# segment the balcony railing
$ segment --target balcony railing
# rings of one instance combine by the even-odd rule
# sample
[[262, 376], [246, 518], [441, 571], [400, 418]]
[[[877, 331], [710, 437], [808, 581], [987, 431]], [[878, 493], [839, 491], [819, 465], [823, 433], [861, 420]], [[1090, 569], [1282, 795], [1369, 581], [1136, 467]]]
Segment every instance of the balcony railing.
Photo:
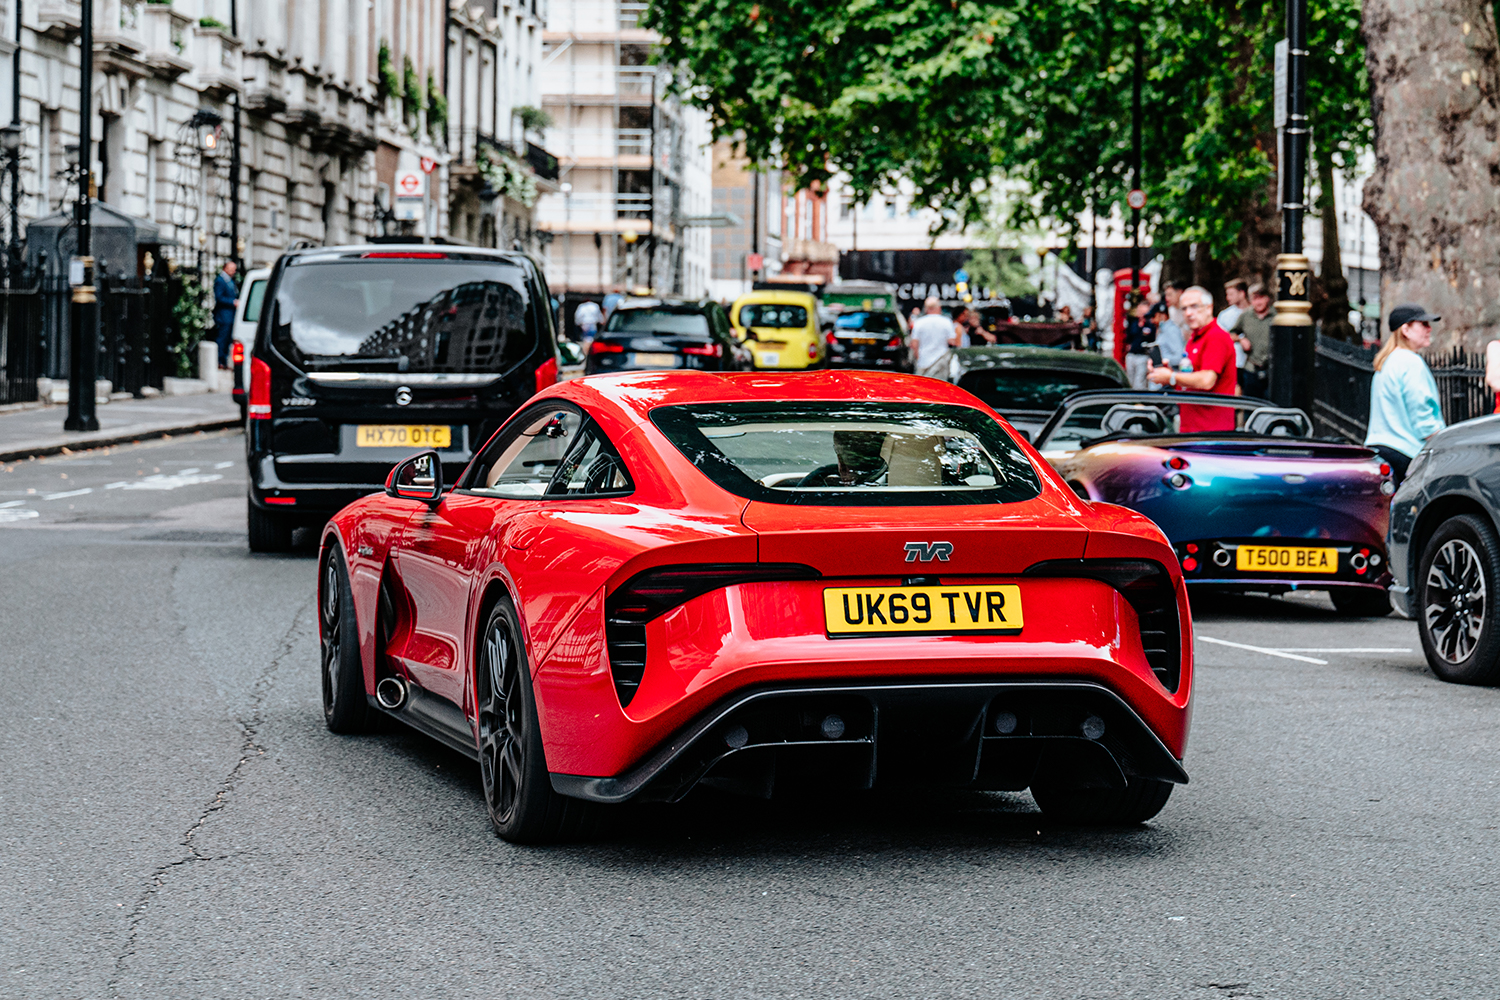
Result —
[[634, 2], [634, 0], [620, 0], [618, 15], [618, 26], [620, 30], [635, 30], [641, 27], [642, 17], [647, 8], [648, 4], [644, 2]]
[[573, 193], [565, 196], [552, 196], [540, 204], [538, 211], [538, 220], [554, 223], [583, 223], [589, 220], [650, 219], [651, 196], [646, 193]]

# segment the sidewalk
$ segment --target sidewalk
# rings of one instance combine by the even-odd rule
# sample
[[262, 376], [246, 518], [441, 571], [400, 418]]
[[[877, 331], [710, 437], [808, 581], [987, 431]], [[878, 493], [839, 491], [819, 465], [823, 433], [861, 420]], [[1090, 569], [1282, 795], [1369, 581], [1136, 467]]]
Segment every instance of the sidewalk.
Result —
[[60, 453], [65, 449], [80, 450], [130, 442], [140, 439], [234, 427], [241, 423], [238, 406], [228, 392], [112, 401], [95, 407], [100, 430], [86, 433], [62, 430], [68, 406], [56, 405], [0, 412], [0, 463]]

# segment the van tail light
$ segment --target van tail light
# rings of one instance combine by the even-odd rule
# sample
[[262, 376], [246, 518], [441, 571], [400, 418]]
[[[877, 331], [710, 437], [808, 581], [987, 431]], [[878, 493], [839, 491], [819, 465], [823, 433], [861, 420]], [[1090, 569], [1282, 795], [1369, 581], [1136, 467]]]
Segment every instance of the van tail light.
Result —
[[707, 345], [697, 346], [686, 346], [682, 348], [684, 354], [689, 355], [711, 357], [720, 357], [722, 353], [721, 346], [715, 342]]
[[244, 343], [237, 340], [232, 343], [231, 352], [231, 362], [237, 368], [243, 364], [245, 352]]
[[[1137, 614], [1141, 642], [1146, 659], [1157, 679], [1168, 692], [1175, 692], [1181, 680], [1181, 627], [1175, 590], [1170, 576], [1162, 564], [1150, 559], [1064, 559], [1044, 561], [1030, 567], [1021, 575], [1031, 577], [1068, 577], [1098, 580], [1111, 586], [1130, 604]], [[1183, 564], [1191, 571], [1196, 568], [1196, 559], [1190, 556]], [[1187, 567], [1187, 561], [1194, 562], [1194, 567]]]
[[556, 358], [552, 356], [536, 368], [535, 379], [535, 390], [539, 392], [552, 385], [556, 384], [558, 380], [558, 366]]
[[631, 577], [607, 598], [605, 606], [605, 635], [612, 676], [621, 705], [628, 706], [642, 680], [646, 659], [646, 624], [660, 615], [700, 595], [736, 584], [756, 582], [817, 579], [822, 575], [812, 567], [800, 564], [744, 563], [659, 566]]
[[251, 378], [247, 410], [249, 419], [271, 419], [271, 369], [265, 361], [259, 358], [251, 358]]
[[595, 339], [590, 346], [589, 354], [618, 353], [624, 353], [624, 347], [621, 343], [604, 341], [599, 339]]
[[817, 343], [809, 343], [807, 349], [809, 360], [815, 360], [819, 355], [819, 351]]

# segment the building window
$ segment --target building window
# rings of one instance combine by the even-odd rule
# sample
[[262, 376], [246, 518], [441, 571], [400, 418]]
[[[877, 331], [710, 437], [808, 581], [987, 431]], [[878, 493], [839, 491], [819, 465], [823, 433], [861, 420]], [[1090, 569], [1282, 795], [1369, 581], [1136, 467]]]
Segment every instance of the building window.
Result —
[[161, 149], [162, 143], [148, 140], [146, 154], [145, 196], [146, 210], [146, 217], [152, 221], [157, 221], [158, 197], [158, 191]]
[[889, 220], [894, 220], [897, 216], [897, 202], [893, 199], [887, 199], [885, 202], [885, 218]]

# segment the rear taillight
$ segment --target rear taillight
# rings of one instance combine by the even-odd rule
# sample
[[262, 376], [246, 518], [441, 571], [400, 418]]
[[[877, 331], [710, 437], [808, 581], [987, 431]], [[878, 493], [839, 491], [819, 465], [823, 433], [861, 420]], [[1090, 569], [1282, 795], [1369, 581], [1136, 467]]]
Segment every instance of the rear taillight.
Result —
[[555, 358], [549, 358], [538, 367], [535, 374], [535, 390], [539, 392], [554, 384], [558, 381], [558, 366]]
[[361, 259], [445, 259], [447, 255], [440, 252], [426, 252], [405, 251], [401, 252], [367, 252], [361, 255]]
[[622, 344], [595, 339], [590, 346], [589, 354], [618, 353], [623, 353], [624, 349]]
[[683, 353], [688, 355], [714, 357], [720, 357], [722, 352], [720, 344], [715, 343], [699, 346], [686, 346], [682, 348]]
[[815, 343], [809, 343], [807, 349], [809, 359], [816, 359], [819, 355], [818, 345]]
[[240, 341], [233, 341], [231, 349], [231, 361], [234, 366], [238, 367], [243, 364], [245, 352], [244, 344]]
[[887, 349], [899, 349], [901, 345], [901, 339], [898, 337], [892, 337], [887, 343]]
[[661, 566], [638, 574], [616, 589], [607, 599], [605, 607], [605, 635], [613, 679], [621, 705], [628, 706], [641, 682], [646, 660], [645, 625], [656, 617], [702, 594], [740, 583], [816, 579], [821, 575], [815, 568], [799, 564], [747, 563]]
[[834, 332], [830, 331], [825, 334], [825, 341], [829, 347], [835, 347], [837, 344], [837, 338]]
[[249, 419], [271, 419], [271, 369], [265, 361], [259, 358], [251, 358], [251, 377], [248, 400], [247, 411]]
[[1137, 559], [1048, 560], [1029, 567], [1022, 575], [1032, 577], [1063, 577], [1093, 579], [1109, 584], [1123, 596], [1137, 614], [1142, 646], [1151, 669], [1166, 690], [1175, 693], [1181, 678], [1181, 635], [1177, 601], [1170, 576], [1163, 565], [1153, 560]]

